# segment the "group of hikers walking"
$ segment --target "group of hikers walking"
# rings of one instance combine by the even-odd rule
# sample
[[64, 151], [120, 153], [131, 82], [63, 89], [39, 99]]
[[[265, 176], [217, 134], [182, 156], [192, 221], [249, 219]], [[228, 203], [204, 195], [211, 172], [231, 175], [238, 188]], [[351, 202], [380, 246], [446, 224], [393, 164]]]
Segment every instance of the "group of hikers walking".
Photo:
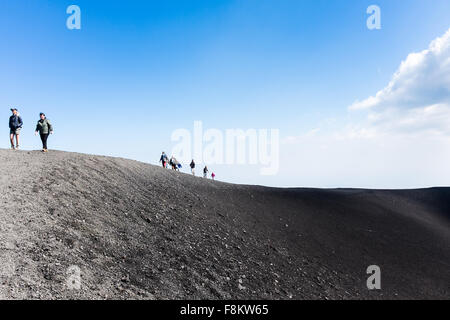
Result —
[[[9, 120], [10, 136], [11, 150], [18, 150], [20, 146], [19, 143], [19, 139], [22, 127], [23, 127], [23, 122], [22, 118], [19, 113], [17, 108], [10, 109], [12, 114]], [[49, 120], [47, 119], [45, 114], [41, 112], [40, 114], [40, 118], [37, 123], [35, 131], [35, 135], [39, 134], [43, 145], [42, 152], [48, 152], [47, 143], [48, 138], [50, 134], [53, 134], [53, 127]]]
[[[177, 159], [173, 156], [171, 156], [170, 160], [169, 158], [164, 151], [160, 158], [161, 165], [162, 163], [163, 168], [172, 168], [172, 170], [179, 171], [182, 167], [182, 166]], [[196, 165], [194, 160], [193, 158], [190, 164], [191, 172], [195, 177], [195, 171]], [[206, 165], [203, 170], [203, 176], [204, 178], [208, 178], [209, 169]], [[216, 176], [214, 172], [212, 172], [211, 175], [212, 180], [215, 180], [215, 176]]]
[[[19, 143], [19, 139], [22, 127], [23, 127], [23, 121], [21, 117], [17, 108], [13, 108], [9, 110], [11, 110], [12, 114], [9, 119], [10, 136], [11, 150], [18, 150], [20, 146]], [[40, 118], [37, 123], [35, 131], [35, 135], [39, 134], [42, 142], [42, 152], [48, 152], [47, 141], [50, 134], [53, 134], [53, 127], [50, 121], [47, 119], [45, 114], [41, 112], [39, 116]], [[164, 168], [169, 168], [169, 166], [174, 170], [179, 171], [182, 167], [179, 161], [173, 156], [169, 159], [165, 152], [162, 153], [160, 160]], [[190, 164], [191, 172], [195, 177], [195, 171], [196, 165], [194, 160], [192, 159]], [[203, 177], [208, 178], [209, 169], [206, 165], [203, 169]], [[212, 180], [215, 180], [216, 175], [212, 171], [211, 176]]]

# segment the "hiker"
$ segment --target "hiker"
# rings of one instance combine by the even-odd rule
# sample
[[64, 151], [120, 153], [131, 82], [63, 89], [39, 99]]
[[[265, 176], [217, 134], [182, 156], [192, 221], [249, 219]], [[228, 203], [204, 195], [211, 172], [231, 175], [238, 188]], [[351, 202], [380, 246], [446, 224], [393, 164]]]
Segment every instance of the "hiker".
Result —
[[209, 171], [206, 165], [203, 170], [203, 175], [204, 173], [203, 177], [206, 178], [207, 178], [208, 171]]
[[[11, 148], [13, 150], [18, 150], [19, 148], [19, 137], [21, 129], [23, 125], [23, 122], [21, 117], [20, 116], [17, 108], [13, 108], [11, 109], [12, 115], [9, 119], [10, 136]], [[16, 140], [16, 145], [14, 145], [14, 136]]]
[[48, 152], [47, 143], [48, 138], [50, 134], [53, 134], [53, 127], [49, 120], [47, 119], [45, 114], [44, 113], [40, 113], [40, 119], [37, 123], [35, 131], [35, 135], [40, 134], [40, 136], [42, 143], [43, 147], [42, 152]]
[[190, 164], [191, 171], [192, 175], [196, 176], [195, 175], [195, 163], [193, 158]]
[[212, 181], [213, 180], [215, 180], [215, 176], [216, 176], [214, 172], [211, 174]]
[[162, 162], [163, 169], [164, 168], [168, 167], [167, 166], [168, 160], [169, 160], [167, 154], [166, 156], [165, 152], [162, 152], [161, 159], [160, 157], [160, 162]]
[[178, 171], [177, 170], [179, 171], [179, 168], [181, 168], [181, 166], [177, 160], [173, 155], [170, 160], [170, 164], [169, 162], [170, 166], [171, 164], [172, 170]]

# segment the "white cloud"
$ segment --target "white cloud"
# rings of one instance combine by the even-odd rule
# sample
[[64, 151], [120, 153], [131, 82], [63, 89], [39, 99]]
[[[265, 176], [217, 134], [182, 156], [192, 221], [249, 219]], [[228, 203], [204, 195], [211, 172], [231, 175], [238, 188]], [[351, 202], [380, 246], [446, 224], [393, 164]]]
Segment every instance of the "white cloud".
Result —
[[447, 185], [450, 180], [450, 117], [450, 28], [445, 35], [433, 41], [427, 50], [411, 54], [403, 61], [387, 86], [375, 95], [350, 106], [351, 112], [333, 122], [321, 122], [315, 129], [295, 137], [288, 137], [282, 140], [281, 151], [282, 159], [295, 159], [294, 163], [299, 165], [281, 165], [279, 178], [287, 185], [297, 185], [327, 187], [407, 188], [427, 187], [441, 185]]
[[350, 110], [365, 110], [369, 113], [367, 119], [371, 128], [378, 128], [380, 132], [393, 131], [407, 133], [429, 132], [450, 135], [450, 28], [443, 36], [432, 41], [428, 49], [418, 53], [412, 53], [403, 61], [387, 86], [376, 94], [362, 101], [358, 101], [349, 107]]

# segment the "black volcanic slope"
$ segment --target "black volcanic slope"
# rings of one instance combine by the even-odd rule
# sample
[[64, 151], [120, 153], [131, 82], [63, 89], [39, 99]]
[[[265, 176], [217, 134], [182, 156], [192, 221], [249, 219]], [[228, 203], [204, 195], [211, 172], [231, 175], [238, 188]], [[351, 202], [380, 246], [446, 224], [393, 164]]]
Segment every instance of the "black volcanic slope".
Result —
[[[0, 150], [0, 298], [13, 299], [28, 298], [59, 299], [63, 298], [166, 299], [353, 299], [450, 298], [450, 188], [400, 191], [356, 190], [280, 189], [213, 182], [130, 160], [57, 152], [46, 154], [35, 152]], [[366, 285], [368, 265], [378, 265], [381, 269], [381, 290], [369, 291]], [[81, 273], [81, 289], [73, 289], [68, 284], [69, 266], [77, 266]]]

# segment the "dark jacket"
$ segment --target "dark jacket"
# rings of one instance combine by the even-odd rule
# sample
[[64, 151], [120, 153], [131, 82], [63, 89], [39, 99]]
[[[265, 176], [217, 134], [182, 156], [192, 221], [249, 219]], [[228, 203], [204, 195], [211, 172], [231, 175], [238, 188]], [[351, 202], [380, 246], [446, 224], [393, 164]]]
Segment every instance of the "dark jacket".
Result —
[[190, 165], [190, 166], [193, 170], [195, 167], [195, 163], [193, 160]]
[[49, 120], [47, 119], [43, 119], [45, 120], [40, 119], [37, 123], [36, 129], [35, 131], [40, 133], [41, 134], [48, 134], [53, 131], [53, 127]]
[[21, 128], [22, 128], [23, 124], [22, 118], [18, 115], [12, 115], [9, 119], [9, 127], [10, 129], [15, 130]]

